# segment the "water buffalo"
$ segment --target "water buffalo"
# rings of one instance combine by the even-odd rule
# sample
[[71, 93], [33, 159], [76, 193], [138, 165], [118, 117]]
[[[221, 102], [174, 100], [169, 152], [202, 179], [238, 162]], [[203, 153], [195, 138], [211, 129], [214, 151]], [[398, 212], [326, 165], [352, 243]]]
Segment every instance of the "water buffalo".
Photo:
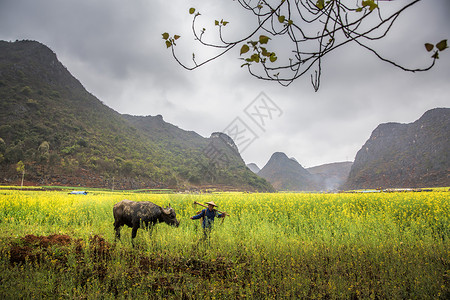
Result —
[[175, 210], [171, 207], [163, 208], [153, 203], [145, 201], [140, 202], [136, 202], [128, 200], [122, 200], [114, 205], [113, 210], [114, 220], [115, 218], [114, 226], [116, 238], [120, 239], [120, 230], [123, 225], [126, 225], [132, 228], [132, 240], [136, 237], [137, 231], [143, 224], [146, 229], [160, 222], [164, 222], [170, 225], [178, 227], [180, 222], [176, 218]]

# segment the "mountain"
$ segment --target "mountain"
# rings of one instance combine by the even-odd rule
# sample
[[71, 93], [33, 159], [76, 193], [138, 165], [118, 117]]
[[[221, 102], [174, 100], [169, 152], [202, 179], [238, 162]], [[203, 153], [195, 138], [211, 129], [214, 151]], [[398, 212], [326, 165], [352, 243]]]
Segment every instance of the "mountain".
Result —
[[19, 41], [12, 43], [0, 40], [0, 184], [17, 183], [19, 176], [16, 167], [19, 160], [25, 164], [25, 179], [29, 184], [110, 187], [131, 189], [140, 188], [166, 188], [187, 189], [205, 186], [216, 188], [261, 191], [273, 191], [271, 185], [265, 180], [257, 176], [247, 168], [231, 138], [222, 133], [213, 133], [210, 138], [205, 138], [191, 131], [186, 131], [164, 121], [162, 116], [137, 116], [123, 115], [104, 105], [101, 101], [85, 90], [81, 83], [58, 61], [56, 54], [44, 45], [34, 41]]
[[346, 162], [332, 163], [304, 169], [295, 158], [288, 158], [283, 152], [275, 152], [264, 167], [258, 173], [258, 175], [268, 180], [276, 190], [297, 191], [335, 191], [339, 189], [341, 185], [345, 183], [351, 168], [352, 162]]
[[319, 190], [320, 188], [313, 176], [294, 159], [290, 159], [283, 152], [275, 152], [264, 167], [260, 171], [258, 175], [271, 183], [274, 188], [278, 190], [301, 191], [306, 191]]
[[260, 168], [254, 163], [250, 163], [248, 164], [247, 165], [247, 166], [253, 173], [258, 174], [258, 173], [260, 170]]
[[357, 153], [347, 181], [344, 187], [348, 189], [381, 188], [402, 188], [450, 186], [450, 141], [449, 137], [450, 129], [450, 108], [436, 108], [426, 112], [417, 121], [408, 124], [392, 123], [381, 124], [373, 131], [370, 137]]
[[307, 169], [311, 174], [315, 176], [316, 181], [320, 184], [322, 190], [330, 191], [334, 191], [339, 190], [342, 185], [346, 182], [352, 166], [353, 162], [336, 162], [313, 167]]

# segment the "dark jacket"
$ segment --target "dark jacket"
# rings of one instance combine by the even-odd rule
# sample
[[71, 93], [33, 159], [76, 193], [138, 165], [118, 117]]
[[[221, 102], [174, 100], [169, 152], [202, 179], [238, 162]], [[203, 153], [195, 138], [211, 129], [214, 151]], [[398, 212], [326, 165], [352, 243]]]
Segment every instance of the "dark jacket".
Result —
[[211, 228], [215, 217], [221, 218], [224, 217], [224, 214], [219, 214], [216, 210], [210, 211], [208, 208], [204, 209], [197, 215], [192, 217], [192, 219], [198, 219], [203, 218], [202, 227], [206, 229], [207, 228]]

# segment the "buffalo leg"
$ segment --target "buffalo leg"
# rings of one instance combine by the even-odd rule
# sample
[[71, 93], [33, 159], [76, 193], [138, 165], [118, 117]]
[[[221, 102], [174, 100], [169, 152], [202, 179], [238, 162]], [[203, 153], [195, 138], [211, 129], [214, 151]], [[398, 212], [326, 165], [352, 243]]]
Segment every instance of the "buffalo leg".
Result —
[[136, 237], [138, 228], [139, 228], [139, 224], [134, 224], [132, 230], [132, 239], [134, 239]]
[[120, 224], [114, 223], [115, 237], [115, 239], [119, 239], [120, 241], [120, 234], [121, 226]]
[[132, 237], [131, 241], [133, 249], [135, 247], [134, 240], [137, 234], [137, 231], [139, 227], [139, 222], [138, 224], [134, 224], [132, 228]]

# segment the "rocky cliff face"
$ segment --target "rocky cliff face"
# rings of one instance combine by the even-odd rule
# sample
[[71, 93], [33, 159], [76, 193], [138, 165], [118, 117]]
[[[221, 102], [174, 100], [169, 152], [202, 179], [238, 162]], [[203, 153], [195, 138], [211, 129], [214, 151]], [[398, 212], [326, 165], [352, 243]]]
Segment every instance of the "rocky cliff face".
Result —
[[449, 137], [450, 127], [450, 108], [437, 108], [428, 111], [418, 120], [410, 124], [388, 123], [379, 125], [372, 133], [369, 139], [362, 147], [357, 154], [348, 179], [344, 187], [348, 189], [378, 188], [425, 187], [450, 186], [450, 180], [449, 174], [450, 168], [450, 141]]
[[220, 140], [231, 149], [236, 153], [239, 153], [238, 147], [237, 147], [232, 138], [227, 135], [227, 134], [220, 132], [215, 132], [211, 134], [210, 139]]

